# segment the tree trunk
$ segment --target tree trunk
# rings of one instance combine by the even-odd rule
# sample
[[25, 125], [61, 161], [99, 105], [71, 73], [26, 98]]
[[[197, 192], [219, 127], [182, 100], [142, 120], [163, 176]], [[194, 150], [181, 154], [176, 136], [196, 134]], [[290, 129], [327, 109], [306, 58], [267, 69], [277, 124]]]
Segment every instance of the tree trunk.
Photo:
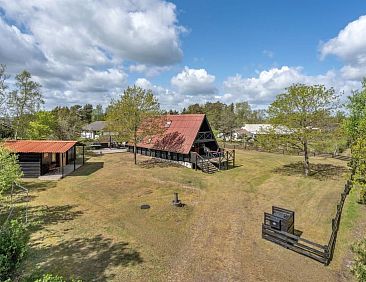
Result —
[[303, 144], [304, 146], [304, 172], [305, 176], [308, 176], [309, 174], [310, 167], [309, 163], [309, 159], [308, 144], [307, 139], [306, 142], [305, 140]]
[[136, 166], [137, 162], [137, 145], [136, 147], [137, 139], [137, 129], [135, 126], [134, 135], [134, 163]]

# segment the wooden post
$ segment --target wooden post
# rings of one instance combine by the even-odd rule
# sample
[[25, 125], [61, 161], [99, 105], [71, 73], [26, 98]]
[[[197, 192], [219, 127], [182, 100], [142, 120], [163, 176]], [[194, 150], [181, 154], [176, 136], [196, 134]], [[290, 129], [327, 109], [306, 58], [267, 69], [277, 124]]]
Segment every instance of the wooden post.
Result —
[[84, 166], [85, 162], [85, 148], [83, 144], [82, 149], [83, 147], [82, 151], [83, 159], [82, 157], [83, 162], [82, 162]]
[[64, 176], [64, 155], [65, 154], [61, 153], [61, 165], [62, 179]]
[[226, 168], [228, 171], [228, 164], [229, 160], [228, 155], [228, 151], [226, 151]]
[[197, 172], [197, 153], [195, 153], [195, 169]]
[[74, 172], [76, 169], [76, 146], [74, 146]]
[[235, 167], [235, 150], [233, 150], [233, 167]]

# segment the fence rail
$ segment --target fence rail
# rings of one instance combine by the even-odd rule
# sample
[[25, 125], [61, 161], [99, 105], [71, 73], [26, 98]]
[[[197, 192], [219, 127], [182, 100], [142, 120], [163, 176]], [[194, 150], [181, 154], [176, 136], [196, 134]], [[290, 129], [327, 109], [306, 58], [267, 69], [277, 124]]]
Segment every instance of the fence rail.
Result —
[[[298, 155], [300, 155], [299, 156], [304, 154], [304, 152], [296, 150], [287, 150], [283, 148], [284, 149], [272, 150], [267, 150], [254, 144], [250, 143], [235, 143], [237, 144], [227, 143], [221, 142], [224, 148], [228, 149], [241, 150], [253, 150], [261, 152], [265, 152], [281, 154]], [[346, 161], [351, 161], [351, 157], [349, 156], [342, 155], [326, 152], [317, 152], [311, 151], [313, 152], [309, 152], [310, 156], [315, 156], [319, 157], [332, 158], [341, 160]]]
[[262, 224], [262, 238], [263, 238], [277, 244], [313, 259], [319, 261], [325, 265], [329, 265], [333, 257], [334, 252], [343, 208], [346, 198], [350, 191], [352, 187], [352, 182], [351, 180], [353, 176], [351, 174], [351, 179], [347, 181], [345, 185], [344, 190], [341, 194], [340, 200], [337, 205], [336, 216], [331, 220], [332, 230], [331, 234], [327, 245], [322, 245], [289, 233], [274, 229], [266, 223]]

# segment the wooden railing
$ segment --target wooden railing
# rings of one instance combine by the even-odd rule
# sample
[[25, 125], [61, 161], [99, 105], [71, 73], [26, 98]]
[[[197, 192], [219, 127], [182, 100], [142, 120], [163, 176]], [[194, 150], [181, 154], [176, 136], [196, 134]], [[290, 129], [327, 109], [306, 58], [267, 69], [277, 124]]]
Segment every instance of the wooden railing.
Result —
[[338, 232], [343, 208], [346, 198], [350, 191], [352, 187], [352, 179], [353, 175], [351, 175], [351, 179], [346, 182], [344, 190], [341, 194], [340, 202], [337, 205], [337, 209], [335, 217], [332, 220], [332, 231], [327, 245], [321, 245], [295, 235], [272, 228], [271, 226], [265, 223], [262, 224], [262, 238], [268, 240], [277, 244], [318, 261], [325, 265], [329, 265], [333, 257]]
[[197, 141], [214, 140], [214, 137], [212, 132], [210, 131], [206, 131], [204, 132], [198, 132], [197, 138], [196, 139], [196, 143]]

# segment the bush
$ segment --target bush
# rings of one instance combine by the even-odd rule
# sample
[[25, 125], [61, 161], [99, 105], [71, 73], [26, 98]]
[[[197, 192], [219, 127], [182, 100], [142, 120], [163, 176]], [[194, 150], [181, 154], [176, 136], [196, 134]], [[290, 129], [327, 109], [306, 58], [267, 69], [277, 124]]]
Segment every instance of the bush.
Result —
[[362, 204], [366, 204], [366, 188], [365, 186], [361, 186], [359, 197], [359, 202]]
[[354, 244], [353, 244], [351, 248], [353, 253], [355, 254], [353, 263], [352, 263], [351, 267], [351, 271], [354, 275], [358, 281], [362, 282], [366, 281], [366, 238], [361, 241]]
[[0, 282], [11, 278], [12, 275], [19, 265], [26, 253], [28, 240], [29, 240], [29, 235], [24, 225], [16, 220], [12, 220], [1, 227], [0, 232]]
[[0, 195], [10, 189], [13, 182], [18, 180], [22, 175], [22, 172], [19, 163], [18, 163], [16, 155], [12, 153], [0, 144]]
[[[42, 277], [36, 280], [33, 281], [36, 282], [68, 282], [66, 279], [61, 276], [57, 275], [49, 274], [44, 274]], [[68, 280], [71, 282], [81, 282], [81, 280], [77, 280], [71, 279], [73, 280]]]

